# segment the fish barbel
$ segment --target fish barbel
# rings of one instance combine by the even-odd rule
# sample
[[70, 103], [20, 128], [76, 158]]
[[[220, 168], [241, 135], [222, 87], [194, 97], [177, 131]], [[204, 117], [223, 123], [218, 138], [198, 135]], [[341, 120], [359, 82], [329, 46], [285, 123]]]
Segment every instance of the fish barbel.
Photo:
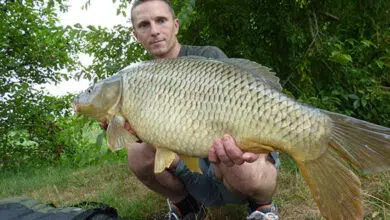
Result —
[[[174, 59], [148, 61], [127, 67], [108, 79], [99, 82], [75, 98], [73, 105], [75, 111], [93, 118], [99, 121], [108, 123], [107, 138], [109, 147], [114, 150], [129, 146], [139, 139], [156, 147], [155, 172], [160, 172], [170, 165], [176, 154], [206, 158], [214, 139], [228, 133], [234, 137], [238, 146], [244, 151], [258, 153], [274, 151], [286, 152], [297, 162], [323, 216], [329, 219], [363, 219], [361, 188], [360, 179], [353, 173], [353, 168], [367, 173], [390, 170], [390, 129], [351, 117], [311, 107], [300, 103], [283, 94], [278, 79], [270, 69], [251, 61], [242, 59], [224, 59], [216, 60], [198, 57], [183, 57]], [[124, 127], [126, 120], [136, 132], [137, 136], [129, 133]]]

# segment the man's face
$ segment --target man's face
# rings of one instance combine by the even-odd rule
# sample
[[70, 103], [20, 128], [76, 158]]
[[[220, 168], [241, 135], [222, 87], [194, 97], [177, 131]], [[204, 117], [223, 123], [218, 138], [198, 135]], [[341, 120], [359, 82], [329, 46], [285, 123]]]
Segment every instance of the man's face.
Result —
[[173, 19], [172, 15], [167, 4], [162, 1], [148, 1], [141, 4], [134, 8], [132, 13], [134, 29], [134, 35], [147, 51], [157, 58], [165, 58], [168, 52], [178, 43], [176, 36], [178, 32], [179, 22], [178, 24], [178, 19]]

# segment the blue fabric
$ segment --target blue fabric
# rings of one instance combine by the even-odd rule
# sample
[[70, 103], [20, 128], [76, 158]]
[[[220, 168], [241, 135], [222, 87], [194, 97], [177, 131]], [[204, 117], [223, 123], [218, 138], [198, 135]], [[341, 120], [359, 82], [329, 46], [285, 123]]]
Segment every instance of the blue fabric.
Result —
[[[199, 159], [199, 166], [203, 174], [195, 172], [191, 172], [181, 159], [173, 173], [175, 176], [179, 177], [185, 186], [188, 192], [197, 200], [206, 206], [219, 206], [227, 204], [242, 204], [247, 202], [247, 198], [239, 195], [234, 194], [227, 190], [221, 181], [216, 178], [213, 164], [209, 162], [207, 158]], [[280, 164], [278, 152], [272, 152], [271, 155], [275, 161], [275, 166], [278, 170]]]

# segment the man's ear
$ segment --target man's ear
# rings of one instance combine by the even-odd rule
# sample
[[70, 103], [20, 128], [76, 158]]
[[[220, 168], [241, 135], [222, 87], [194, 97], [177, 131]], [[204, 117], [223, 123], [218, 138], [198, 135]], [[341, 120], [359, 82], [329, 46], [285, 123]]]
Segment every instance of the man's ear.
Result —
[[138, 37], [136, 31], [134, 29], [131, 31], [131, 35], [133, 35], [136, 41], [139, 43]]
[[177, 18], [175, 19], [174, 20], [175, 34], [176, 36], [178, 34], [179, 30], [179, 25], [180, 27], [179, 23], [180, 23], [178, 18]]

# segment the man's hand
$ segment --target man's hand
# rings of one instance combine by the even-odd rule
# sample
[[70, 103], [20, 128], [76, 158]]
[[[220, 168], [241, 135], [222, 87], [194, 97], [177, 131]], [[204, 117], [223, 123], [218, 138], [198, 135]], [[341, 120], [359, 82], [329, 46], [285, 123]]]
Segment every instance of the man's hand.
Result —
[[260, 203], [271, 199], [275, 189], [277, 173], [274, 165], [267, 161], [268, 154], [255, 154], [247, 152], [243, 152], [236, 144], [234, 139], [229, 135], [224, 135], [223, 139], [217, 138], [214, 142], [213, 147], [210, 149], [208, 157], [210, 162], [214, 163], [214, 169], [216, 178], [222, 181], [225, 186], [229, 191], [250, 197]]
[[105, 122], [99, 122], [99, 123], [104, 130], [107, 130], [108, 126], [108, 124], [105, 120]]
[[248, 152], [244, 152], [237, 146], [235, 141], [232, 136], [227, 134], [222, 138], [217, 138], [214, 142], [213, 146], [210, 150], [208, 156], [210, 162], [217, 164], [221, 163], [228, 167], [231, 167], [235, 165], [241, 165], [245, 162], [252, 163], [258, 159], [258, 155]]
[[[124, 128], [130, 133], [134, 135], [136, 135], [135, 129], [134, 131], [127, 120], [125, 122]], [[99, 123], [104, 130], [107, 130], [108, 126], [108, 124], [105, 120], [105, 122], [99, 122]]]

